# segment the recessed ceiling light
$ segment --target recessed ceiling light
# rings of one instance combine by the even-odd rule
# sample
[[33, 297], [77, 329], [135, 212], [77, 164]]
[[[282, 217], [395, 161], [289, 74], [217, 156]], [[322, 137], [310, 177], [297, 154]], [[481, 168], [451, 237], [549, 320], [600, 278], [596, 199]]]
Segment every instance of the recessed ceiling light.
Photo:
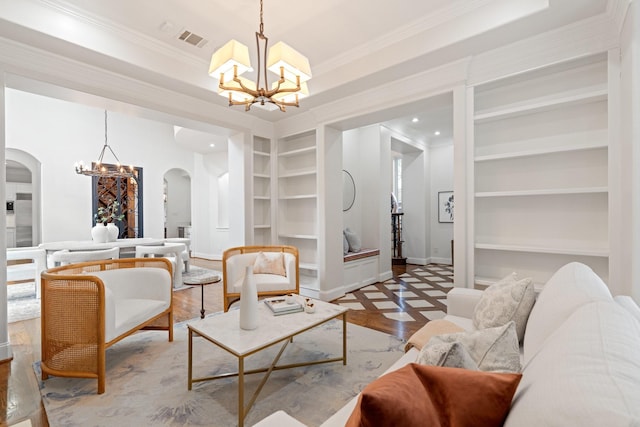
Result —
[[414, 117], [412, 120], [413, 123], [416, 123], [420, 120], [416, 117]]
[[212, 148], [216, 147], [215, 146], [215, 145], [216, 144], [212, 143], [208, 145]]
[[440, 135], [440, 131], [435, 131], [434, 134], [436, 136]]

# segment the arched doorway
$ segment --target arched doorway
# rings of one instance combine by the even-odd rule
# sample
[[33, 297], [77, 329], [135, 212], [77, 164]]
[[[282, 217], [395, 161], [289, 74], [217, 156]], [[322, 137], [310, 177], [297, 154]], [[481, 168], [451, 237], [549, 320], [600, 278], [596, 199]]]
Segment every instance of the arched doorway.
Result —
[[7, 192], [6, 202], [13, 202], [14, 214], [7, 214], [7, 230], [8, 238], [13, 230], [12, 239], [7, 241], [7, 247], [22, 247], [35, 246], [42, 242], [41, 219], [41, 163], [32, 155], [24, 151], [8, 147], [5, 152], [6, 160], [6, 175], [5, 179]]
[[164, 223], [165, 233], [165, 237], [169, 238], [176, 237], [184, 237], [189, 238], [191, 234], [191, 179], [189, 173], [182, 169], [175, 168], [168, 171], [164, 174], [164, 209], [165, 219]]

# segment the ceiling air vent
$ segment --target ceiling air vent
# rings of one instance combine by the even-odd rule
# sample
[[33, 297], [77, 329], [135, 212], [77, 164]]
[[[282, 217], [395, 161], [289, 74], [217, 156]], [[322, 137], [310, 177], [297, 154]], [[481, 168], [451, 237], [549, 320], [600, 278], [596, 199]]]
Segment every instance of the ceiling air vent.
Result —
[[178, 36], [178, 39], [183, 41], [191, 45], [201, 48], [209, 42], [202, 37], [187, 30], [183, 30]]

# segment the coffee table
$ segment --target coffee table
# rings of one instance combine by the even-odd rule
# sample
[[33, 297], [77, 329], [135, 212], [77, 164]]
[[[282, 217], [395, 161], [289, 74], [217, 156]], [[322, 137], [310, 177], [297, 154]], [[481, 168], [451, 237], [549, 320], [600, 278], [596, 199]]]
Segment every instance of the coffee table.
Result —
[[[314, 300], [316, 309], [314, 313], [301, 312], [275, 316], [263, 302], [259, 303], [259, 326], [253, 330], [244, 330], [239, 327], [239, 310], [232, 310], [225, 313], [214, 314], [206, 318], [188, 323], [189, 338], [188, 345], [188, 390], [192, 389], [193, 383], [237, 376], [238, 380], [238, 426], [242, 427], [246, 416], [264, 385], [273, 371], [311, 365], [341, 361], [346, 365], [347, 361], [346, 322], [347, 308], [325, 302]], [[295, 363], [284, 365], [277, 365], [278, 361], [289, 343], [293, 341], [293, 337], [306, 331], [342, 315], [343, 331], [343, 349], [341, 357]], [[193, 340], [194, 336], [203, 338], [238, 358], [238, 371], [209, 377], [193, 378]], [[270, 366], [262, 368], [244, 371], [244, 358], [279, 343], [283, 344]], [[244, 375], [257, 373], [266, 373], [246, 406], [244, 402]]]

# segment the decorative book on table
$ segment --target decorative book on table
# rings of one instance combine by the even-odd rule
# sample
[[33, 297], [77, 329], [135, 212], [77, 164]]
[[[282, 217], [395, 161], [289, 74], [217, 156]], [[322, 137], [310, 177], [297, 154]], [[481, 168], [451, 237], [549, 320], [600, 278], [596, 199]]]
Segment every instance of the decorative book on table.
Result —
[[273, 297], [264, 299], [265, 303], [275, 315], [289, 314], [291, 313], [300, 312], [304, 310], [304, 308], [302, 304], [294, 300], [292, 303], [287, 302], [284, 296], [282, 297]]

